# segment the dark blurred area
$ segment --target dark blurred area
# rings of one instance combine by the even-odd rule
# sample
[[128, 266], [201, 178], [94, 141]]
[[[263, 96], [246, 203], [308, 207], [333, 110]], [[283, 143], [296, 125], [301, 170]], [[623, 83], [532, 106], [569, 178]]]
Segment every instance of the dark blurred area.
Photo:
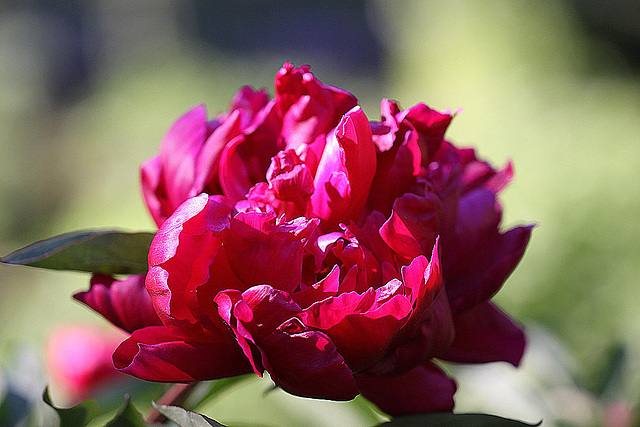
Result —
[[640, 67], [640, 2], [624, 0], [568, 0], [572, 3], [590, 34], [594, 37], [613, 44], [637, 71]]
[[311, 0], [257, 0], [218, 1], [196, 0], [181, 5], [181, 30], [191, 37], [217, 49], [236, 55], [252, 55], [269, 53], [283, 57], [299, 52], [304, 52], [314, 58], [332, 59], [342, 72], [380, 74], [383, 60], [382, 48], [373, 31], [371, 23], [367, 20], [365, 0], [344, 1], [332, 0], [319, 2]]
[[298, 52], [335, 64], [343, 73], [365, 72], [371, 75], [380, 75], [383, 61], [382, 46], [375, 36], [366, 15], [366, 2], [362, 0], [344, 2], [331, 0], [324, 2], [288, 0], [284, 1], [266, 0], [208, 1], [204, 0], [155, 2], [152, 8], [120, 1], [43, 1], [9, 2], [0, 7], [4, 30], [3, 45], [28, 57], [42, 72], [47, 96], [53, 104], [71, 102], [90, 90], [96, 74], [110, 70], [144, 46], [164, 21], [166, 30], [177, 29], [177, 34], [185, 38], [174, 42], [197, 44], [238, 56], [271, 55], [285, 58]]

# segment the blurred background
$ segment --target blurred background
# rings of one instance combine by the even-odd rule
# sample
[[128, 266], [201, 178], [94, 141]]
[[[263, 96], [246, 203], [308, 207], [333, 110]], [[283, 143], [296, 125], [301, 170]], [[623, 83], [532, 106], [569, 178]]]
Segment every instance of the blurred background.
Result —
[[[513, 160], [516, 178], [502, 195], [505, 227], [534, 221], [538, 224], [523, 260], [496, 300], [526, 326], [531, 341], [522, 367], [518, 370], [499, 363], [474, 368], [450, 367], [459, 383], [457, 412], [479, 411], [552, 425], [628, 425], [640, 403], [640, 142], [640, 3], [621, 0], [491, 0], [438, 2], [421, 0], [371, 1], [180, 1], [132, 2], [120, 0], [66, 1], [4, 1], [0, 6], [0, 255], [55, 234], [85, 228], [155, 229], [140, 197], [138, 165], [155, 153], [165, 132], [177, 117], [196, 104], [206, 103], [211, 115], [225, 109], [233, 93], [244, 84], [272, 89], [273, 77], [284, 61], [309, 65], [321, 81], [354, 92], [371, 120], [378, 120], [381, 97], [395, 98], [406, 108], [422, 101], [437, 109], [463, 109], [450, 126], [447, 136], [458, 144], [472, 146], [495, 166]], [[0, 400], [12, 393], [18, 405], [40, 397], [44, 383], [50, 383], [55, 402], [71, 402], [68, 392], [52, 378], [43, 358], [50, 334], [63, 324], [108, 328], [105, 321], [70, 298], [73, 292], [88, 287], [88, 276], [1, 265], [0, 270]], [[297, 399], [269, 389], [268, 380], [249, 379], [236, 387], [232, 393], [200, 409], [218, 421], [248, 425], [371, 425], [379, 419], [362, 401], [344, 404]]]

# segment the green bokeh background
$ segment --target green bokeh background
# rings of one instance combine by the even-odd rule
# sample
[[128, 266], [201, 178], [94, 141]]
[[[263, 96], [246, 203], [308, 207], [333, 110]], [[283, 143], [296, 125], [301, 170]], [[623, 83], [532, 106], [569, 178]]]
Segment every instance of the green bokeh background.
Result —
[[[140, 197], [138, 170], [140, 163], [154, 154], [163, 135], [178, 116], [195, 104], [206, 103], [211, 114], [225, 109], [233, 93], [243, 84], [272, 89], [273, 76], [285, 60], [308, 65], [322, 81], [354, 92], [371, 120], [378, 119], [381, 97], [397, 99], [405, 108], [422, 101], [437, 109], [463, 109], [450, 126], [447, 136], [460, 145], [476, 146], [481, 156], [498, 166], [512, 159], [516, 177], [502, 196], [505, 226], [534, 222], [538, 223], [524, 259], [496, 300], [532, 331], [539, 331], [561, 349], [574, 392], [588, 402], [588, 417], [552, 409], [553, 387], [536, 377], [534, 357], [522, 371], [508, 370], [508, 380], [529, 392], [531, 407], [493, 406], [461, 380], [460, 410], [495, 411], [500, 415], [578, 425], [597, 425], [608, 402], [624, 400], [634, 406], [640, 399], [640, 319], [640, 73], [611, 44], [587, 33], [570, 3], [555, 0], [529, 1], [434, 1], [406, 0], [370, 2], [367, 17], [385, 51], [382, 76], [340, 71], [331, 57], [313, 57], [301, 52], [234, 55], [189, 43], [159, 27], [154, 29], [164, 37], [149, 38], [142, 47], [131, 42], [130, 54], [105, 69], [91, 91], [71, 104], [52, 106], [47, 100], [38, 67], [18, 50], [0, 41], [0, 249], [2, 255], [41, 238], [82, 228], [117, 228], [146, 231], [154, 228]], [[87, 287], [86, 275], [0, 266], [0, 363], [9, 369], [16, 346], [28, 345], [41, 354], [49, 332], [60, 323], [106, 324], [96, 315], [70, 299], [73, 292]], [[368, 425], [376, 421], [355, 405], [294, 399], [279, 392], [262, 395], [268, 381], [248, 382], [204, 411], [222, 422], [233, 420], [274, 425]], [[613, 346], [624, 349], [625, 360], [613, 382], [602, 386]], [[0, 38], [21, 21], [5, 17], [0, 22]], [[495, 400], [509, 400], [497, 393]]]

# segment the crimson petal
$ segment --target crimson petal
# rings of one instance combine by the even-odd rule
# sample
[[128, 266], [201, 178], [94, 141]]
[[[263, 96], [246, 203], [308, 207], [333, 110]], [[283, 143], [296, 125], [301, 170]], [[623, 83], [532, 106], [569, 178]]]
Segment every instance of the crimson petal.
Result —
[[89, 291], [76, 293], [74, 298], [90, 307], [118, 327], [130, 333], [140, 328], [162, 324], [153, 307], [151, 299], [145, 288], [145, 275], [133, 275], [121, 280], [116, 280], [110, 276], [96, 274], [91, 279]]
[[525, 349], [525, 337], [521, 328], [503, 312], [491, 303], [487, 302], [478, 306], [463, 314], [456, 316], [454, 320], [456, 335], [451, 347], [440, 358], [444, 360], [462, 363], [481, 363], [499, 361], [507, 361], [515, 366], [519, 365]]
[[276, 385], [289, 393], [300, 396], [334, 400], [351, 400], [359, 393], [351, 371], [329, 337], [321, 332], [308, 330], [294, 318], [260, 341], [260, 347], [267, 359], [265, 365]]
[[435, 364], [429, 362], [401, 375], [390, 377], [382, 377], [363, 374], [357, 374], [355, 378], [362, 395], [378, 406], [383, 411], [392, 416], [397, 416], [416, 413], [433, 412], [451, 412], [454, 406], [453, 395], [456, 390], [455, 382], [447, 377]]
[[113, 355], [114, 365], [118, 370], [145, 380], [161, 382], [186, 382], [198, 380], [210, 380], [240, 375], [252, 372], [251, 366], [232, 336], [223, 330], [209, 336], [210, 340], [206, 342], [187, 342], [175, 336], [166, 328], [162, 326], [150, 326], [136, 331], [116, 349]]

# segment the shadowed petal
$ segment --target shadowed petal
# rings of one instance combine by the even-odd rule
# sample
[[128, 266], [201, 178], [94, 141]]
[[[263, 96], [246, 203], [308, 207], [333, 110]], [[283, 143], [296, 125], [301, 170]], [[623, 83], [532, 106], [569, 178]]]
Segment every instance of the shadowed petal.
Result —
[[444, 355], [440, 356], [441, 359], [461, 363], [481, 363], [499, 361], [506, 361], [518, 367], [525, 348], [525, 337], [521, 328], [517, 325], [504, 313], [492, 304], [487, 302], [478, 306], [463, 314], [456, 316], [454, 320], [456, 335], [452, 345]]
[[292, 319], [260, 341], [260, 346], [266, 358], [265, 365], [276, 385], [289, 393], [300, 396], [336, 400], [351, 400], [359, 393], [351, 371], [329, 337], [322, 332], [306, 330], [296, 319]]
[[115, 367], [121, 371], [145, 380], [163, 382], [187, 382], [197, 380], [209, 380], [239, 375], [253, 371], [244, 355], [230, 333], [219, 331], [210, 337], [210, 341], [193, 343], [186, 342], [170, 333], [164, 326], [151, 326], [136, 331], [115, 350], [113, 357]]
[[453, 395], [456, 390], [455, 382], [447, 377], [437, 366], [429, 362], [401, 375], [390, 377], [381, 377], [362, 374], [355, 375], [356, 381], [362, 395], [378, 406], [383, 411], [392, 416], [398, 416], [408, 414], [430, 412], [451, 412], [454, 406]]
[[391, 216], [380, 229], [380, 235], [390, 248], [402, 257], [411, 259], [422, 254], [427, 254], [432, 250], [439, 229], [438, 208], [438, 201], [433, 195], [421, 196], [408, 193], [395, 200]]
[[153, 307], [151, 299], [145, 288], [145, 275], [133, 275], [121, 280], [115, 280], [112, 276], [94, 275], [91, 279], [89, 291], [76, 293], [73, 297], [90, 307], [118, 327], [130, 333], [140, 328], [162, 324]]
[[301, 283], [302, 271], [303, 250], [310, 235], [316, 227], [318, 220], [307, 220], [302, 217], [276, 226], [274, 214], [266, 214], [254, 212], [238, 213], [231, 221], [229, 232], [224, 241], [227, 249], [227, 257], [230, 265], [236, 276], [249, 286], [266, 283], [290, 293]]
[[360, 296], [355, 292], [345, 293], [333, 298], [329, 298], [311, 305], [300, 317], [305, 324], [312, 328], [321, 330], [328, 334], [349, 366], [354, 371], [359, 371], [367, 368], [380, 359], [396, 335], [411, 313], [412, 307], [408, 299], [403, 295], [394, 295], [378, 304], [377, 298], [383, 299], [386, 295], [380, 295], [371, 289]]

